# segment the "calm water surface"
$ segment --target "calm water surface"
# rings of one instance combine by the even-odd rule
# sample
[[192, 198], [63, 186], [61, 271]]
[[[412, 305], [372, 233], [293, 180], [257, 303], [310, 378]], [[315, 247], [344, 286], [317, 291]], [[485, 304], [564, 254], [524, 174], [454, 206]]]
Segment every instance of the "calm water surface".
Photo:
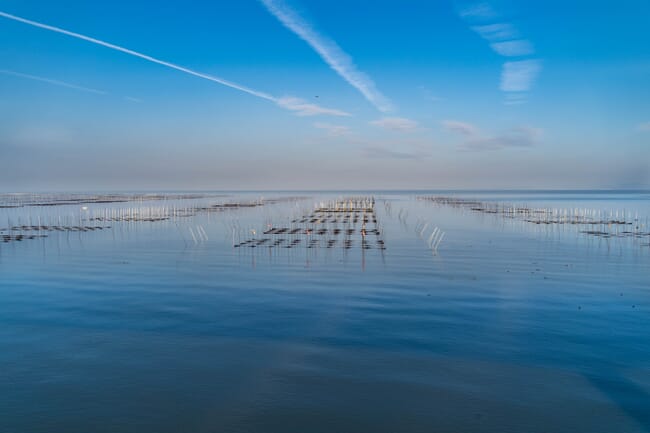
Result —
[[[261, 239], [270, 227], [304, 227], [297, 220], [327, 201], [349, 193], [235, 194], [228, 196], [0, 209], [0, 236], [16, 225], [111, 226], [100, 231], [35, 231], [48, 237], [0, 243], [0, 433], [59, 432], [489, 432], [650, 432], [650, 236], [608, 238], [579, 233], [586, 228], [575, 225], [543, 225], [417, 200], [422, 193], [365, 193], [374, 196], [379, 236], [368, 234], [369, 248], [363, 249], [358, 224], [349, 249], [343, 248], [342, 236], [326, 236], [313, 248], [305, 247], [315, 233], [282, 236], [288, 240], [302, 239], [294, 248], [233, 246], [250, 239]], [[630, 219], [638, 232], [649, 232], [650, 194], [625, 192], [540, 192], [448, 193], [444, 195], [543, 208], [596, 210]], [[306, 197], [258, 206], [219, 211], [179, 212], [183, 209], [258, 199], [262, 197]], [[89, 221], [93, 216], [162, 214], [176, 208], [176, 217], [159, 221]], [[445, 233], [436, 255], [428, 248], [428, 236], [436, 226]], [[326, 241], [336, 238], [338, 243], [327, 249]]]

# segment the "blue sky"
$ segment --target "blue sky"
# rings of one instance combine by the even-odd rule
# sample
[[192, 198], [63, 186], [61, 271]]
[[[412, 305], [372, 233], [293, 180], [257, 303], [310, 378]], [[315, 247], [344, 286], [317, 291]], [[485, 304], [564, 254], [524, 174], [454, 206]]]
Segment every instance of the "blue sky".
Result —
[[0, 0], [0, 190], [105, 189], [168, 189], [557, 188], [647, 188], [650, 184], [650, 3], [641, 0], [603, 1], [381, 1], [245, 0], [205, 2], [201, 1], [113, 2]]

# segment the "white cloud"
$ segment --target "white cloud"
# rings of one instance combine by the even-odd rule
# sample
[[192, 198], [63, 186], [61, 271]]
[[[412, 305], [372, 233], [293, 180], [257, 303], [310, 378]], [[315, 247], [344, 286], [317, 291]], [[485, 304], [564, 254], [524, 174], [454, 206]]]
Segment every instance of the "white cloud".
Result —
[[339, 110], [324, 108], [314, 104], [308, 103], [298, 98], [292, 97], [277, 98], [265, 92], [259, 91], [243, 85], [218, 77], [200, 72], [172, 63], [158, 59], [142, 53], [87, 36], [56, 27], [19, 17], [0, 11], [0, 16], [15, 21], [82, 40], [114, 50], [157, 64], [197, 77], [220, 84], [275, 103], [279, 106], [295, 112], [297, 115], [306, 116], [321, 114], [340, 116], [350, 115], [349, 114]]
[[648, 122], [642, 123], [637, 126], [637, 129], [640, 131], [645, 131], [643, 132], [650, 131], [650, 121]]
[[338, 125], [322, 122], [316, 122], [313, 127], [326, 130], [329, 136], [336, 137], [340, 137], [349, 135], [351, 131], [349, 127], [342, 125]]
[[466, 151], [479, 151], [498, 150], [506, 148], [523, 148], [532, 146], [537, 143], [542, 134], [542, 129], [525, 126], [514, 127], [503, 132], [495, 134], [487, 134], [483, 132], [476, 126], [466, 122], [451, 120], [446, 120], [441, 123], [447, 130], [458, 134], [465, 138], [459, 144], [459, 149]]
[[473, 26], [472, 29], [476, 32], [483, 38], [489, 41], [494, 41], [514, 39], [519, 37], [519, 34], [515, 28], [511, 24], [507, 23], [496, 23], [492, 24], [477, 26]]
[[394, 117], [384, 117], [384, 118], [370, 122], [370, 124], [389, 130], [404, 132], [411, 132], [415, 131], [418, 127], [418, 123], [412, 120], [404, 118]]
[[533, 60], [526, 60], [505, 62], [502, 70], [500, 87], [502, 91], [509, 92], [524, 92], [529, 90], [537, 76], [541, 68], [541, 64], [539, 60]]
[[514, 40], [499, 42], [495, 42], [490, 44], [491, 48], [498, 54], [505, 57], [524, 56], [530, 55], [534, 53], [534, 49], [530, 41], [523, 39]]
[[482, 2], [481, 3], [477, 3], [463, 9], [458, 14], [463, 18], [468, 19], [488, 19], [496, 17], [497, 15], [496, 13], [488, 3]]
[[[470, 24], [475, 24], [479, 21], [484, 21], [479, 25], [472, 25], [471, 29], [490, 43], [490, 48], [502, 57], [524, 57], [535, 54], [534, 46], [529, 40], [521, 38], [519, 31], [512, 24], [503, 22], [495, 22], [498, 16], [488, 3], [478, 3], [459, 12], [460, 17]], [[529, 90], [541, 69], [541, 62], [535, 59], [504, 62], [501, 76], [500, 89], [505, 92], [525, 92]], [[511, 99], [507, 99], [505, 104], [512, 105], [525, 103], [525, 96]]]
[[464, 142], [460, 145], [461, 150], [470, 151], [485, 151], [498, 150], [508, 148], [524, 148], [533, 146], [537, 143], [542, 134], [542, 130], [538, 128], [524, 127], [513, 128], [495, 136], [488, 136], [472, 138]]
[[452, 120], [443, 120], [442, 123], [445, 129], [452, 132], [458, 133], [465, 136], [472, 136], [477, 135], [479, 131], [478, 128], [471, 124], [464, 122]]
[[327, 115], [338, 116], [350, 116], [350, 113], [335, 109], [326, 108], [315, 104], [309, 103], [300, 98], [288, 96], [274, 100], [278, 106], [293, 111], [296, 115], [301, 116]]
[[372, 104], [380, 111], [385, 112], [392, 110], [392, 105], [388, 99], [377, 90], [375, 84], [369, 76], [358, 70], [351, 57], [340, 48], [334, 41], [319, 33], [307, 22], [281, 0], [260, 0], [267, 10], [285, 26], [312, 47], [318, 54], [335, 72], [356, 89]]

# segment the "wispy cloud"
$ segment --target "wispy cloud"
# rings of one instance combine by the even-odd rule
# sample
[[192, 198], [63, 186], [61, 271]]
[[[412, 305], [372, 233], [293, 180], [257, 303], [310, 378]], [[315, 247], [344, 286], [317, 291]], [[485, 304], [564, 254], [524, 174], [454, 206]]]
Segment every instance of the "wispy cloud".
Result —
[[493, 50], [500, 55], [506, 57], [514, 57], [525, 56], [533, 54], [534, 50], [532, 44], [528, 40], [522, 39], [520, 40], [515, 40], [491, 43], [490, 45]]
[[380, 93], [372, 79], [364, 73], [358, 70], [351, 57], [346, 53], [331, 39], [324, 35], [320, 34], [307, 22], [293, 10], [283, 0], [260, 0], [267, 10], [285, 26], [312, 47], [318, 54], [335, 72], [356, 89], [372, 104], [380, 111], [387, 112], [392, 109], [392, 104], [384, 95]]
[[517, 61], [505, 62], [503, 66], [501, 77], [500, 89], [505, 92], [527, 92], [536, 78], [541, 68], [540, 62], [537, 60], [523, 60], [521, 61]]
[[463, 18], [468, 19], [489, 19], [497, 17], [497, 15], [493, 8], [486, 2], [480, 2], [482, 3], [477, 3], [464, 8], [459, 11], [459, 15]]
[[509, 148], [521, 148], [530, 147], [536, 144], [539, 140], [542, 134], [542, 129], [525, 126], [514, 127], [500, 133], [494, 134], [488, 134], [483, 132], [476, 126], [466, 122], [451, 120], [447, 120], [442, 122], [446, 129], [463, 137], [463, 141], [459, 143], [459, 149], [465, 151], [491, 151]]
[[508, 130], [494, 136], [479, 137], [468, 140], [461, 144], [460, 149], [468, 151], [491, 151], [509, 148], [523, 148], [530, 147], [536, 144], [542, 133], [541, 129], [528, 127], [516, 127]]
[[415, 121], [409, 119], [396, 117], [385, 117], [380, 119], [370, 122], [370, 124], [389, 130], [404, 132], [414, 132], [418, 127], [418, 123]]
[[143, 101], [139, 98], [137, 98], [129, 96], [124, 96], [124, 99], [131, 102], [138, 103], [142, 103]]
[[[511, 23], [501, 22], [484, 23], [499, 17], [487, 3], [478, 3], [460, 11], [459, 15], [471, 25], [471, 29], [488, 42], [492, 50], [504, 57], [529, 57], [535, 54], [534, 46], [530, 41], [521, 37], [519, 32]], [[509, 92], [528, 92], [541, 70], [541, 60], [531, 58], [514, 61], [508, 61], [503, 64], [501, 78], [500, 89], [507, 93], [505, 101], [507, 105], [521, 104], [526, 101], [525, 95], [518, 95], [512, 98]], [[475, 25], [478, 20], [481, 25]]]
[[287, 97], [278, 98], [275, 102], [281, 107], [285, 108], [292, 111], [297, 115], [302, 116], [326, 115], [337, 116], [350, 116], [350, 114], [340, 110], [322, 107], [313, 103], [309, 103], [300, 98], [287, 96]]
[[315, 128], [326, 130], [328, 135], [333, 137], [337, 137], [348, 136], [351, 131], [349, 127], [342, 125], [337, 125], [329, 123], [323, 122], [317, 122], [313, 124]]
[[432, 93], [427, 87], [420, 85], [422, 86], [418, 86], [418, 90], [422, 93], [423, 97], [428, 100], [434, 102], [439, 102], [444, 100], [444, 98]]
[[84, 35], [46, 24], [34, 21], [0, 11], [0, 16], [15, 21], [82, 40], [114, 50], [158, 64], [194, 76], [220, 84], [275, 103], [279, 106], [292, 111], [299, 115], [313, 115], [322, 114], [345, 115], [349, 114], [338, 110], [323, 108], [316, 105], [303, 102], [299, 98], [287, 97], [279, 98], [258, 90], [218, 77], [193, 70], [170, 62], [164, 61], [142, 53]]
[[477, 26], [470, 27], [476, 32], [483, 38], [489, 41], [494, 41], [515, 39], [519, 37], [519, 33], [514, 27], [514, 26], [508, 23], [497, 23], [493, 24]]
[[637, 129], [640, 131], [645, 131], [643, 132], [650, 131], [650, 121], [648, 122], [642, 123], [637, 126]]
[[37, 76], [23, 73], [9, 70], [0, 70], [1, 74], [9, 75], [22, 78], [38, 81], [62, 87], [70, 88], [75, 90], [102, 95], [108, 94], [107, 92], [87, 87], [85, 87], [63, 81]]
[[458, 133], [465, 136], [473, 136], [479, 133], [478, 128], [471, 124], [464, 122], [453, 120], [443, 120], [442, 123], [445, 129], [452, 132]]

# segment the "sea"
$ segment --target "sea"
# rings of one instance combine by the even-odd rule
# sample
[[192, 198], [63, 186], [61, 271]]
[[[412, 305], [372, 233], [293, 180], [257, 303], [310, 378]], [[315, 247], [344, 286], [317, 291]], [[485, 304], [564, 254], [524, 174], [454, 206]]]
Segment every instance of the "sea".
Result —
[[650, 432], [650, 191], [250, 191], [0, 194], [0, 433], [352, 432], [629, 433]]

